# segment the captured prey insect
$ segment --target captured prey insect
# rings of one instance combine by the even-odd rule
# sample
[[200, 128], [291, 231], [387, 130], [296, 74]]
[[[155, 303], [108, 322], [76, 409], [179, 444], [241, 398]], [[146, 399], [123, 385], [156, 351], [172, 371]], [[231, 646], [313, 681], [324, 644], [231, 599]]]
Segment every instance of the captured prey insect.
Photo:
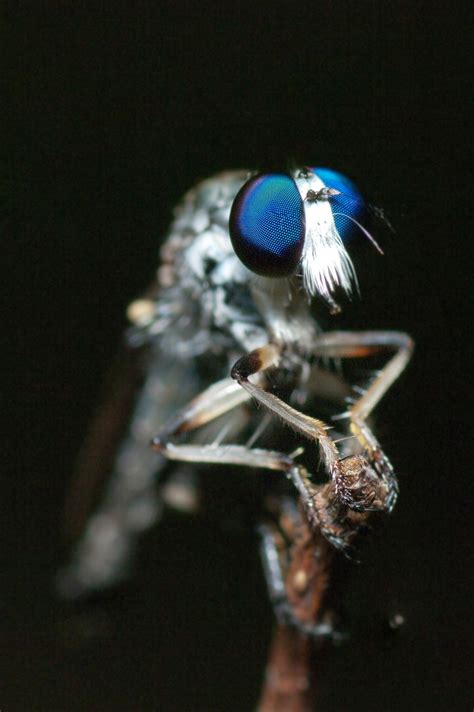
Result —
[[[74, 597], [112, 585], [125, 576], [140, 534], [161, 516], [163, 502], [191, 510], [195, 503], [192, 471], [211, 464], [250, 468], [262, 477], [268, 469], [275, 474], [264, 478], [266, 491], [257, 522], [268, 589], [278, 617], [300, 630], [315, 635], [331, 635], [333, 629], [323, 615], [322, 603], [332, 557], [337, 551], [352, 552], [357, 536], [375, 513], [391, 512], [399, 493], [396, 476], [367, 421], [371, 412], [408, 363], [413, 347], [410, 337], [398, 331], [323, 332], [313, 315], [312, 298], [320, 300], [325, 312], [339, 312], [338, 296], [349, 296], [357, 287], [355, 271], [347, 248], [358, 233], [374, 241], [365, 225], [367, 206], [356, 185], [346, 176], [327, 168], [306, 168], [279, 174], [253, 174], [243, 171], [227, 171], [200, 183], [186, 195], [176, 212], [170, 234], [163, 246], [157, 280], [146, 295], [129, 306], [128, 315], [132, 325], [126, 335], [127, 348], [143, 355], [143, 378], [124, 437], [105, 465], [97, 440], [112, 451], [114, 407], [105, 409], [96, 422], [79, 470], [78, 491], [93, 472], [103, 466], [111, 472], [102, 503], [86, 523], [68, 566], [60, 573], [59, 584], [64, 596]], [[346, 383], [342, 369], [331, 364], [379, 354], [388, 358], [363, 387]], [[319, 406], [328, 417], [337, 416], [332, 427], [320, 418]], [[177, 462], [175, 472], [168, 463]]]

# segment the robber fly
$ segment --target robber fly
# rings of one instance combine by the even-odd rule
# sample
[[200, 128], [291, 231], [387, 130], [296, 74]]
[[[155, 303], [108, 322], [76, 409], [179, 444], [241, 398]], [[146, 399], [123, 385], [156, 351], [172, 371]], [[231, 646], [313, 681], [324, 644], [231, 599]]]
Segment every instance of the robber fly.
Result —
[[[399, 493], [396, 477], [367, 420], [371, 412], [408, 363], [413, 347], [411, 337], [396, 331], [323, 331], [313, 316], [312, 302], [319, 300], [331, 314], [341, 310], [337, 300], [357, 290], [356, 274], [348, 250], [356, 233], [374, 241], [365, 224], [368, 205], [352, 180], [329, 168], [303, 168], [284, 173], [254, 174], [243, 171], [227, 171], [200, 183], [183, 198], [163, 247], [155, 285], [127, 309], [131, 325], [126, 335], [127, 350], [141, 354], [143, 379], [123, 438], [105, 463], [101, 450], [113, 450], [115, 408], [110, 406], [100, 415], [79, 469], [79, 489], [102, 465], [110, 474], [102, 502], [86, 523], [69, 565], [60, 574], [62, 594], [73, 597], [112, 585], [125, 575], [140, 533], [159, 519], [164, 502], [191, 509], [196, 498], [190, 472], [201, 464], [250, 468], [260, 477], [268, 470], [273, 471], [259, 524], [264, 568], [276, 614], [301, 630], [321, 636], [329, 631], [321, 616], [321, 601], [331, 559], [338, 550], [350, 555], [359, 534], [374, 514], [392, 511]], [[346, 382], [335, 362], [387, 353], [384, 365], [361, 387]], [[316, 403], [322, 402], [332, 422], [321, 419]]]

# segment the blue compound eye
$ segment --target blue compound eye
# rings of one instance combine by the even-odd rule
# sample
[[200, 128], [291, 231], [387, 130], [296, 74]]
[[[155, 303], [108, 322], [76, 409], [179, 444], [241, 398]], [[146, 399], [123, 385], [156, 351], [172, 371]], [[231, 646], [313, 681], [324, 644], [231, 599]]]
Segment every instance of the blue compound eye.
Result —
[[231, 210], [229, 227], [232, 244], [235, 252], [246, 267], [257, 274], [270, 277], [278, 277], [287, 276], [294, 272], [299, 261], [303, 247], [305, 234], [305, 223], [303, 202], [295, 183], [287, 174], [262, 174], [252, 178], [242, 187], [235, 199]]
[[322, 180], [326, 187], [333, 188], [341, 192], [338, 195], [331, 197], [329, 203], [331, 207], [336, 228], [343, 242], [347, 243], [353, 240], [355, 236], [360, 236], [362, 232], [354, 220], [362, 225], [366, 222], [367, 210], [365, 201], [361, 193], [352, 180], [340, 173], [331, 169], [318, 167], [311, 170]]

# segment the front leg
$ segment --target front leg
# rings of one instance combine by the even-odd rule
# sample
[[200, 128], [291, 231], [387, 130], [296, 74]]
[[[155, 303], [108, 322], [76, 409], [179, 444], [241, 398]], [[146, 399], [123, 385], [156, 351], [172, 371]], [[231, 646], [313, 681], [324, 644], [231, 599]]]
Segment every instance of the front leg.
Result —
[[268, 344], [251, 352], [238, 360], [231, 370], [231, 376], [246, 392], [269, 410], [279, 416], [284, 423], [311, 440], [319, 442], [323, 459], [330, 472], [340, 458], [336, 445], [328, 434], [329, 427], [323, 421], [304, 415], [290, 406], [273, 394], [266, 391], [260, 386], [250, 381], [248, 377], [262, 372], [270, 367], [278, 364], [280, 356], [280, 351], [278, 347], [272, 344]]
[[[359, 397], [352, 402], [343, 417], [349, 418], [351, 431], [361, 444], [376, 473], [386, 489], [386, 495], [383, 502], [379, 501], [376, 494], [373, 503], [376, 507], [390, 511], [394, 508], [398, 493], [398, 483], [391, 464], [366, 421], [370, 414], [391, 386], [404, 370], [413, 353], [414, 343], [410, 336], [402, 332], [390, 331], [369, 331], [365, 332], [329, 332], [318, 337], [313, 350], [314, 355], [333, 358], [357, 358], [369, 356], [382, 352], [396, 352], [378, 373], [366, 389], [355, 389]], [[363, 511], [370, 502], [371, 492], [367, 492], [369, 499], [362, 492], [358, 492], [358, 497], [353, 501], [353, 493], [347, 491], [341, 486], [341, 496], [352, 509]]]
[[[361, 424], [367, 436], [363, 455], [358, 454], [345, 458], [340, 456], [337, 446], [328, 433], [329, 427], [322, 421], [303, 414], [260, 386], [250, 381], [250, 377], [278, 363], [279, 352], [276, 346], [270, 344], [260, 348], [239, 359], [231, 371], [231, 376], [256, 400], [281, 418], [283, 422], [309, 439], [319, 443], [322, 458], [331, 478], [335, 495], [337, 499], [335, 506], [340, 505], [358, 512], [389, 511], [393, 506], [397, 491], [396, 482], [390, 464], [385, 457], [365, 422]], [[299, 492], [310, 519], [316, 519], [323, 532], [325, 528], [315, 502], [313, 488], [307, 478], [301, 478], [297, 472], [292, 478]], [[354, 422], [360, 426], [361, 419], [354, 416]], [[369, 440], [373, 447], [366, 447]]]
[[[350, 512], [338, 494], [335, 482], [331, 481], [325, 485], [315, 485], [311, 482], [308, 472], [302, 465], [297, 463], [289, 456], [280, 452], [231, 444], [174, 444], [159, 434], [153, 441], [153, 448], [171, 460], [196, 463], [223, 465], [239, 465], [256, 469], [266, 469], [283, 472], [292, 481], [300, 496], [301, 502], [313, 532], [320, 532], [335, 547], [348, 554], [352, 549], [352, 542], [369, 514], [368, 510], [363, 513]], [[363, 468], [349, 484], [354, 488], [364, 486], [363, 478], [366, 473]], [[340, 462], [345, 463], [353, 459], [348, 458]]]

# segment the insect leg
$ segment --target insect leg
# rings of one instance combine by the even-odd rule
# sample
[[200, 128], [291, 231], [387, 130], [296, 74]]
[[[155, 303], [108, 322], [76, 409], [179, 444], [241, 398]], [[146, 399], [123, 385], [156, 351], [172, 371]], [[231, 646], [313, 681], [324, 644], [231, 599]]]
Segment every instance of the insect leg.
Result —
[[[153, 448], [170, 459], [185, 462], [227, 465], [238, 465], [255, 468], [275, 470], [285, 473], [295, 486], [298, 492], [309, 523], [313, 531], [320, 531], [332, 545], [345, 551], [350, 550], [350, 542], [358, 530], [359, 521], [345, 517], [343, 513], [346, 508], [338, 499], [335, 484], [331, 482], [325, 485], [313, 485], [307, 471], [301, 464], [295, 463], [291, 457], [283, 453], [266, 449], [250, 448], [241, 445], [229, 444], [216, 445], [198, 444], [177, 444], [163, 438], [162, 432], [153, 441]], [[344, 459], [342, 467], [348, 469], [346, 463], [358, 458], [356, 456]]]
[[249, 377], [277, 364], [279, 359], [279, 352], [276, 346], [270, 344], [253, 351], [238, 360], [231, 370], [231, 377], [251, 396], [282, 419], [285, 423], [311, 440], [318, 441], [324, 461], [329, 470], [333, 468], [339, 457], [337, 447], [327, 432], [329, 427], [322, 421], [305, 415], [290, 406], [273, 394], [266, 391], [260, 386], [250, 381]]
[[[318, 441], [323, 459], [331, 478], [332, 489], [322, 494], [299, 469], [294, 468], [288, 472], [300, 495], [310, 523], [321, 528], [322, 533], [336, 546], [345, 550], [349, 544], [350, 528], [346, 529], [347, 519], [342, 513], [344, 508], [349, 508], [354, 514], [378, 511], [390, 511], [393, 507], [397, 494], [396, 480], [390, 465], [379, 446], [365, 449], [364, 454], [357, 454], [342, 458], [335, 443], [328, 434], [328, 427], [324, 422], [299, 412], [273, 394], [266, 391], [260, 386], [250, 381], [249, 377], [277, 363], [278, 352], [275, 346], [269, 345], [248, 353], [234, 365], [231, 375], [251, 396], [281, 418], [285, 423], [311, 440]], [[355, 526], [364, 522], [357, 522], [358, 517], [353, 517]], [[370, 432], [364, 422], [364, 428]]]
[[155, 446], [162, 442], [166, 442], [171, 438], [180, 434], [194, 430], [212, 421], [251, 399], [231, 378], [225, 378], [208, 387], [170, 418], [160, 431], [159, 435], [153, 439], [152, 444], [156, 450], [161, 449]]
[[354, 358], [368, 356], [383, 351], [395, 351], [395, 353], [385, 366], [379, 371], [368, 387], [360, 392], [360, 397], [352, 403], [345, 414], [350, 420], [350, 429], [364, 448], [387, 489], [384, 508], [389, 511], [393, 509], [398, 493], [398, 484], [392, 467], [366, 421], [372, 411], [390, 387], [403, 371], [411, 357], [414, 346], [413, 339], [403, 332], [385, 331], [368, 331], [366, 332], [329, 332], [318, 337], [313, 350], [313, 354], [333, 358]]
[[[252, 394], [243, 390], [235, 380], [225, 379], [202, 392], [169, 421], [152, 441], [152, 448], [171, 460], [199, 463], [241, 465], [247, 467], [268, 469], [284, 472], [292, 481], [299, 493], [310, 520], [315, 528], [320, 528], [327, 537], [337, 545], [339, 534], [333, 530], [332, 515], [325, 503], [328, 492], [319, 492], [333, 486], [331, 482], [323, 487], [317, 487], [310, 481], [308, 473], [302, 465], [295, 463], [292, 457], [280, 452], [232, 444], [175, 444], [172, 440], [174, 436], [197, 428], [211, 421], [220, 415], [249, 400]], [[313, 438], [323, 440], [330, 462], [336, 462], [338, 453], [335, 445], [326, 433], [326, 427], [323, 422], [302, 415], [272, 395], [272, 397], [282, 406], [302, 418], [306, 418], [307, 432], [316, 433]], [[261, 393], [268, 396], [265, 391], [261, 388]]]
[[365, 332], [328, 332], [317, 337], [313, 350], [313, 354], [333, 358], [356, 358], [369, 356], [382, 351], [395, 351], [395, 354], [378, 374], [367, 389], [350, 409], [352, 419], [362, 421], [366, 419], [390, 387], [403, 371], [412, 356], [414, 343], [410, 336], [402, 332], [388, 331], [369, 331]]

